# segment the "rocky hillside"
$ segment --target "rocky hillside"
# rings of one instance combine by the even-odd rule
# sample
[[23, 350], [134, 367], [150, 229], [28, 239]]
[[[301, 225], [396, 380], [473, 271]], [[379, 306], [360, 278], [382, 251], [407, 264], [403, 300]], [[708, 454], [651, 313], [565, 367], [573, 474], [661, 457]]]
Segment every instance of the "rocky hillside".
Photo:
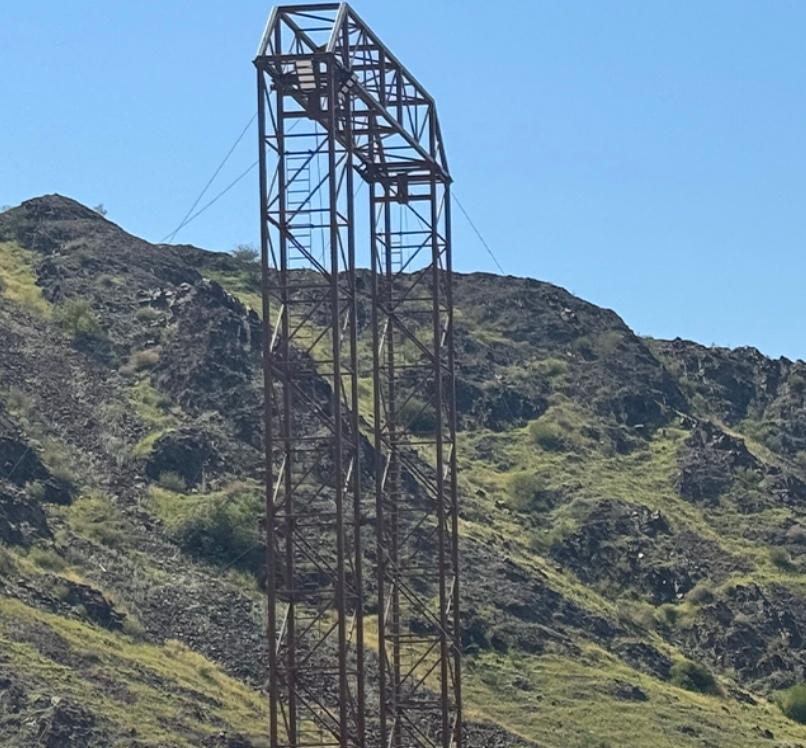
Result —
[[[456, 278], [466, 665], [468, 744], [473, 748], [505, 746], [806, 746], [806, 728], [790, 717], [806, 716], [806, 700], [795, 687], [806, 679], [806, 363], [768, 359], [753, 349], [730, 350], [639, 338], [617, 316], [540, 281], [470, 273]], [[49, 195], [0, 214], [0, 735], [7, 746], [265, 746], [260, 468], [260, 328], [257, 268], [249, 261], [188, 246], [148, 245], [73, 200]]]

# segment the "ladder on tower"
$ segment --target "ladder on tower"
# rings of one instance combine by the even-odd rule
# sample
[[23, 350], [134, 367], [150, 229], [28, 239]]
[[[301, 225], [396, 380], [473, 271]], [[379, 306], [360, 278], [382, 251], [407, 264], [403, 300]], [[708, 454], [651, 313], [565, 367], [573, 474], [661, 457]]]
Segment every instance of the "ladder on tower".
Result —
[[285, 164], [287, 184], [286, 193], [286, 210], [288, 228], [293, 238], [288, 251], [288, 269], [297, 269], [311, 266], [309, 257], [313, 254], [314, 221], [313, 223], [314, 210], [312, 203], [311, 165], [312, 157], [309, 152], [291, 153], [286, 155]]

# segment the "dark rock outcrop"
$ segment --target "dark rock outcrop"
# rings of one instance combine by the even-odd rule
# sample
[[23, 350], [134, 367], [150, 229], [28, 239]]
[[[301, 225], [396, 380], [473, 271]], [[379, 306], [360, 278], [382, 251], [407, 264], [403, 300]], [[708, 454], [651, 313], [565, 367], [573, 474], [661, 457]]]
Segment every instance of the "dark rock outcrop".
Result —
[[679, 458], [680, 473], [678, 481], [678, 490], [684, 498], [695, 503], [716, 504], [724, 491], [731, 485], [738, 469], [761, 472], [761, 465], [749, 452], [742, 441], [730, 436], [708, 422], [700, 422], [687, 440]]
[[220, 458], [209, 434], [191, 429], [183, 429], [162, 435], [155, 443], [147, 459], [145, 471], [147, 476], [153, 480], [158, 480], [163, 473], [173, 473], [180, 476], [187, 487], [192, 488], [197, 486], [219, 466]]
[[746, 567], [744, 563], [728, 556], [712, 541], [701, 538], [688, 531], [675, 531], [664, 515], [649, 508], [612, 500], [597, 503], [593, 510], [580, 522], [579, 527], [554, 545], [551, 550], [552, 556], [585, 581], [597, 583], [616, 591], [637, 590], [657, 604], [679, 600], [702, 578], [723, 579], [729, 572]]
[[50, 538], [51, 534], [45, 513], [38, 503], [27, 498], [21, 492], [11, 489], [5, 490], [0, 486], [0, 540], [6, 544], [29, 546], [37, 539]]

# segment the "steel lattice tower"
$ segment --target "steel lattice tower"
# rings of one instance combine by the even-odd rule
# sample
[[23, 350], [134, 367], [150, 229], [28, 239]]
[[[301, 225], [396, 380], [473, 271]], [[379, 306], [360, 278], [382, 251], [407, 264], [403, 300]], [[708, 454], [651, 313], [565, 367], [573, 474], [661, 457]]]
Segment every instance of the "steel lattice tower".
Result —
[[[265, 396], [266, 506], [270, 729], [272, 747], [321, 746], [399, 748], [462, 746], [461, 711], [453, 315], [451, 288], [450, 179], [434, 100], [347, 4], [327, 3], [276, 7], [271, 14], [255, 60], [258, 80]], [[370, 204], [356, 205], [360, 185], [366, 184]], [[356, 255], [364, 252], [369, 270], [357, 270]], [[366, 215], [358, 232], [356, 210]]]

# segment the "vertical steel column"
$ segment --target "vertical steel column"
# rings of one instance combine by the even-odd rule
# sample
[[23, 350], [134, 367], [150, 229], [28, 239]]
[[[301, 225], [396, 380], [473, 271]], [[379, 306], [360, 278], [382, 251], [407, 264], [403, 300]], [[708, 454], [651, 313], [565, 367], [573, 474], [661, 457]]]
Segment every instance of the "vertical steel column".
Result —
[[[353, 150], [354, 137], [353, 132], [354, 123], [351, 96], [341, 95], [337, 98], [341, 111], [339, 118], [346, 143], [344, 170], [345, 178], [344, 191], [346, 199], [347, 253], [347, 276], [349, 307], [347, 311], [349, 319], [349, 359], [350, 390], [349, 403], [350, 431], [354, 439], [352, 471], [351, 475], [353, 501], [352, 505], [354, 581], [355, 650], [356, 684], [355, 724], [358, 732], [356, 744], [362, 747], [366, 745], [366, 682], [364, 644], [364, 608], [363, 555], [361, 533], [365, 518], [365, 510], [362, 499], [360, 448], [361, 421], [359, 402], [358, 329], [358, 314], [356, 270], [354, 159]], [[342, 69], [349, 67], [349, 34], [346, 26], [339, 32], [343, 35]]]
[[[366, 745], [363, 637], [363, 602], [360, 531], [365, 518], [360, 493], [357, 320], [352, 155], [336, 134], [349, 131], [349, 101], [340, 94], [334, 57], [315, 54], [303, 61], [316, 81], [316, 92], [303, 108], [290, 87], [274, 82], [274, 110], [267, 110], [265, 71], [260, 71], [261, 129], [270, 116], [274, 131], [261, 139], [262, 238], [266, 366], [265, 378], [267, 445], [267, 540], [270, 667], [269, 680], [271, 746], [362, 748]], [[266, 161], [271, 149], [277, 164], [270, 185]], [[307, 107], [320, 113], [322, 122], [308, 119]]]
[[446, 549], [445, 480], [443, 442], [444, 415], [442, 366], [443, 356], [442, 329], [443, 325], [440, 288], [441, 284], [441, 251], [438, 232], [439, 221], [437, 199], [437, 182], [433, 176], [430, 187], [432, 198], [430, 202], [431, 217], [431, 262], [433, 354], [435, 364], [433, 369], [435, 400], [435, 438], [437, 496], [436, 507], [438, 528], [437, 535], [437, 563], [440, 571], [438, 581], [440, 666], [442, 742], [444, 748], [450, 748], [450, 725], [449, 660], [451, 656], [449, 649], [447, 611], [447, 571]]
[[383, 426], [381, 421], [383, 388], [375, 384], [380, 381], [383, 337], [379, 309], [379, 301], [383, 292], [379, 282], [383, 275], [376, 271], [382, 262], [377, 228], [379, 203], [376, 196], [377, 184], [369, 184], [370, 208], [371, 317], [373, 401], [373, 428], [375, 459], [375, 498], [377, 602], [379, 654], [378, 659], [378, 685], [380, 706], [379, 715], [379, 728], [380, 746], [388, 746], [387, 699], [388, 660], [384, 646], [386, 639], [386, 583], [388, 563], [385, 540], [382, 533], [385, 526], [384, 485], [388, 465], [384, 458], [382, 432]]
[[[327, 98], [328, 186], [330, 209], [330, 275], [331, 289], [330, 308], [333, 378], [331, 400], [332, 414], [336, 428], [334, 441], [336, 525], [336, 608], [338, 627], [338, 649], [339, 711], [340, 725], [348, 725], [347, 643], [345, 554], [344, 501], [342, 432], [343, 426], [342, 412], [341, 333], [341, 315], [339, 291], [339, 230], [337, 212], [338, 187], [336, 169], [336, 110], [337, 102], [334, 66], [328, 60], [325, 64]], [[347, 748], [349, 736], [343, 729], [338, 739], [341, 748]]]
[[453, 731], [453, 739], [455, 748], [463, 748], [462, 722], [461, 646], [459, 528], [457, 449], [456, 443], [457, 423], [454, 325], [451, 201], [451, 187], [448, 183], [445, 187], [444, 209], [445, 215], [445, 293], [448, 321], [446, 344], [448, 362], [447, 369], [448, 423], [451, 446], [449, 463], [450, 475], [449, 493], [451, 542], [450, 547], [452, 567], [451, 581], [452, 585], [452, 597], [450, 601], [452, 608], [453, 691], [452, 696], [455, 709], [455, 719]]
[[268, 322], [271, 318], [271, 308], [269, 290], [269, 278], [270, 256], [268, 226], [268, 186], [266, 164], [266, 113], [268, 93], [262, 71], [257, 70], [259, 156], [261, 271], [262, 301], [263, 333], [262, 361], [264, 378], [263, 397], [263, 420], [265, 488], [265, 518], [264, 523], [266, 558], [267, 626], [266, 634], [268, 655], [269, 683], [269, 734], [272, 747], [278, 744], [278, 714], [279, 692], [276, 642], [277, 638], [276, 611], [272, 603], [276, 598], [276, 579], [273, 571], [277, 566], [272, 529], [275, 521], [273, 495], [274, 489], [273, 450], [273, 438], [274, 424], [272, 416], [273, 402], [273, 381], [271, 364], [271, 330]]
[[[276, 89], [275, 125], [277, 157], [277, 220], [280, 258], [279, 273], [280, 316], [279, 365], [282, 405], [281, 434], [282, 438], [283, 508], [282, 525], [276, 528], [281, 531], [285, 546], [285, 566], [282, 570], [286, 597], [285, 640], [285, 666], [284, 673], [287, 693], [285, 729], [289, 746], [298, 746], [297, 681], [296, 663], [297, 655], [296, 632], [296, 586], [295, 573], [296, 557], [294, 543], [296, 528], [296, 499], [294, 489], [293, 473], [296, 455], [292, 440], [294, 425], [292, 410], [294, 406], [294, 397], [292, 389], [290, 353], [289, 266], [289, 244], [287, 210], [287, 175], [285, 129], [285, 103], [283, 90], [279, 85]], [[269, 604], [276, 605], [278, 601], [276, 596]], [[275, 32], [279, 44], [280, 32], [278, 28]]]

